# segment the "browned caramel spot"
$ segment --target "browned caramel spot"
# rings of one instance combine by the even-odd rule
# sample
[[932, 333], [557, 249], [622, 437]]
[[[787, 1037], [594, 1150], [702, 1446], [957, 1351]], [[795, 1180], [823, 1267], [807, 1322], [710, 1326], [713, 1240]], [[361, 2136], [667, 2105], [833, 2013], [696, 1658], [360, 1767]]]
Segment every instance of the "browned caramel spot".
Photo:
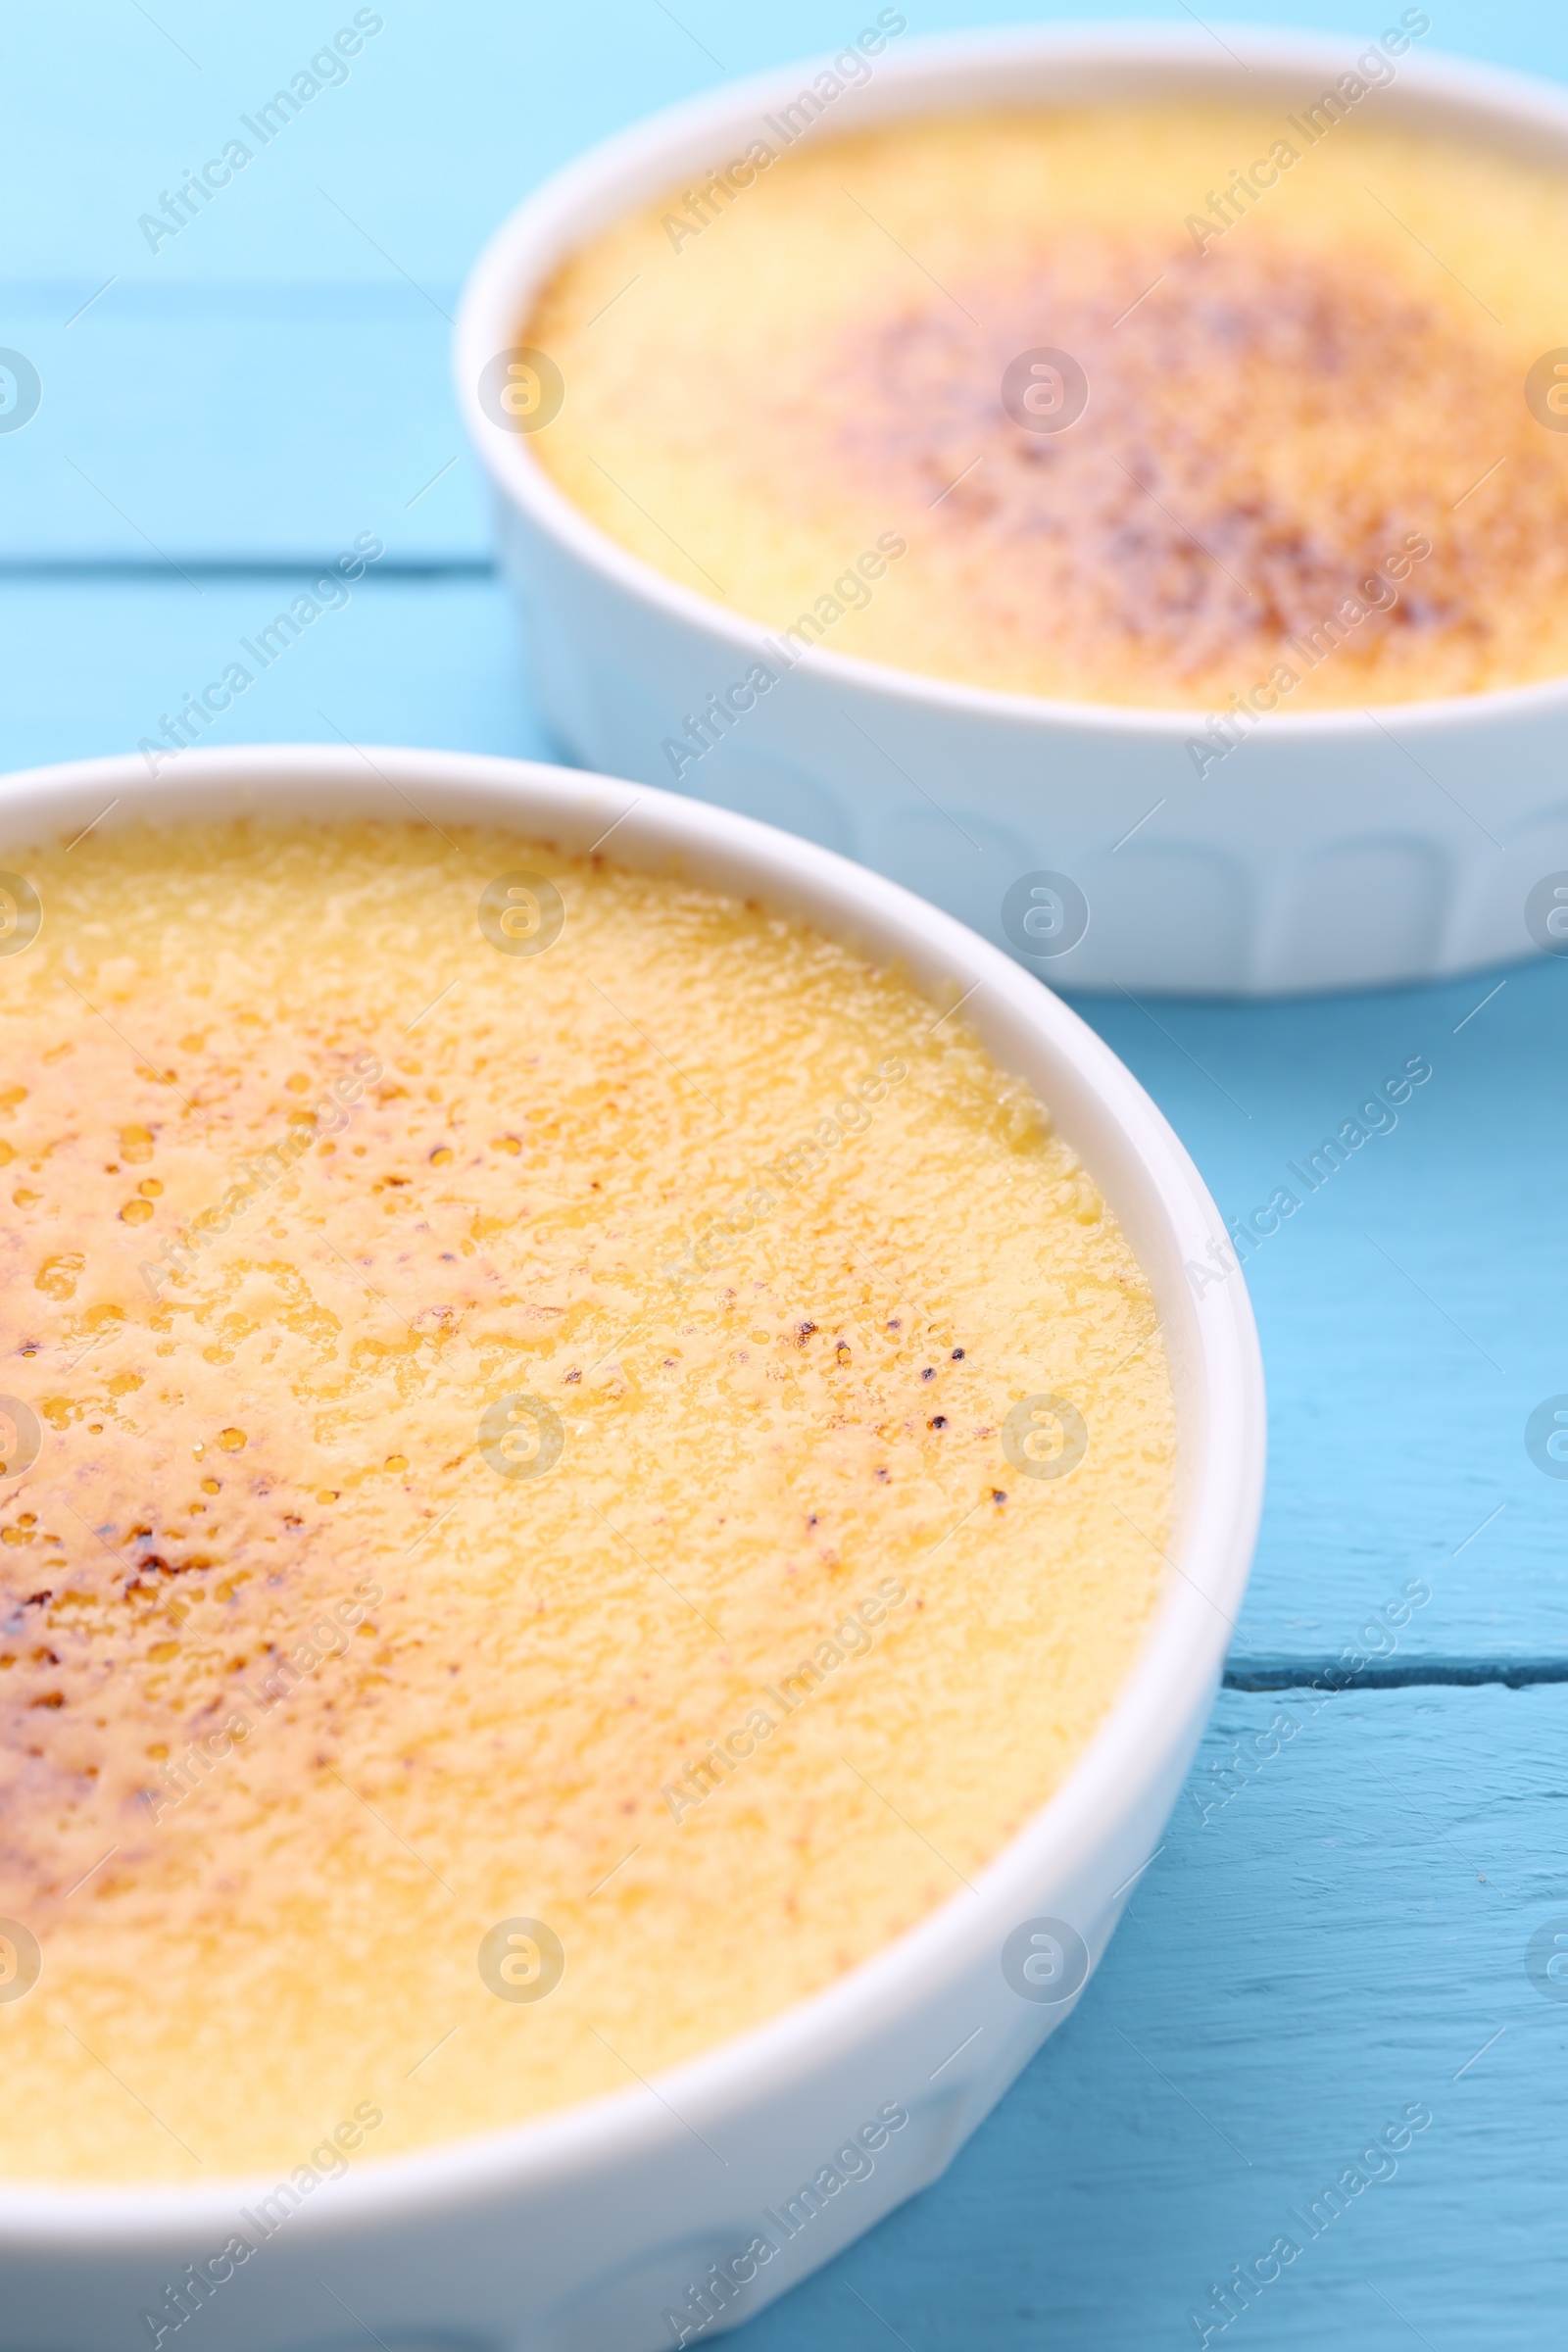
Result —
[[[1554, 679], [1568, 671], [1568, 437], [1542, 409], [1540, 377], [1568, 335], [1568, 172], [1484, 140], [1401, 126], [1378, 96], [1326, 136], [1295, 129], [1260, 92], [1245, 106], [1184, 97], [932, 114], [793, 144], [717, 219], [671, 240], [686, 196], [676, 188], [599, 232], [563, 263], [518, 331], [563, 367], [572, 397], [531, 451], [577, 506], [641, 559], [775, 631], [783, 641], [1008, 692], [1145, 708], [1302, 711], [1453, 696]], [[1059, 433], [1008, 413], [1001, 389], [1011, 365], [1046, 351], [1065, 351], [1090, 383], [1089, 407]]]
[[[1035, 629], [1197, 679], [1226, 664], [1242, 688], [1352, 598], [1370, 612], [1354, 632], [1361, 660], [1389, 633], [1480, 642], [1493, 634], [1495, 602], [1516, 589], [1521, 567], [1558, 571], [1568, 528], [1568, 483], [1494, 354], [1381, 270], [1258, 248], [1145, 257], [1079, 239], [1070, 268], [1046, 265], [1014, 282], [960, 286], [963, 307], [933, 293], [858, 323], [833, 352], [810, 431], [831, 414], [833, 452], [847, 479], [881, 493], [893, 513], [922, 512], [983, 604], [1011, 630]], [[1509, 503], [1435, 517], [1407, 465], [1413, 387], [1435, 416], [1503, 416], [1507, 431], [1488, 430], [1487, 455], [1512, 464]], [[1090, 379], [1090, 406], [1077, 423], [1058, 434], [1025, 430], [1004, 412], [1000, 388], [1010, 361], [1040, 346], [1069, 352]], [[1385, 568], [1430, 531], [1431, 557], [1403, 565], [1402, 586]], [[1153, 289], [1122, 318], [1145, 264]]]
[[[614, 2086], [612, 2044], [658, 2071], [810, 1993], [945, 1901], [1057, 1786], [1107, 1706], [1157, 1598], [1173, 1484], [1171, 1402], [1152, 1299], [1113, 1219], [1082, 1223], [1088, 1179], [1026, 1091], [901, 976], [782, 916], [501, 832], [293, 822], [135, 828], [25, 853], [50, 921], [0, 991], [0, 1037], [20, 1157], [48, 1166], [49, 1228], [0, 1219], [0, 1285], [16, 1306], [14, 1388], [37, 1412], [42, 1450], [0, 1490], [0, 1910], [39, 1940], [45, 1974], [0, 2016], [5, 2061], [0, 2180], [284, 2179], [331, 2120], [377, 2102], [377, 2153], [491, 2129]], [[1095, 1443], [1078, 1474], [976, 1513], [1001, 1472], [1000, 1414], [1046, 1384], [1081, 1398]], [[522, 867], [555, 874], [571, 914], [558, 945], [525, 967], [495, 952], [474, 922], [489, 878]], [[543, 1918], [570, 1955], [564, 1984], [535, 2013], [493, 1998], [474, 1957], [491, 1925]], [[496, 1403], [549, 1399], [561, 1455], [535, 1477], [491, 1459]], [[104, 1173], [133, 1125], [152, 1140], [159, 1214], [136, 1228], [118, 1213], [149, 1172]], [[850, 1094], [875, 1115], [810, 1159], [801, 1145]], [[706, 1271], [685, 1268], [741, 1202], [768, 1200]], [[282, 1154], [291, 1110], [318, 1117], [340, 1151]], [[707, 1759], [721, 1742], [737, 1769], [692, 1810]]]
[[[40, 1933], [48, 1933], [94, 1851], [115, 1842], [117, 1881], [132, 1881], [155, 1854], [159, 1799], [176, 1804], [213, 1770], [206, 1746], [241, 1709], [257, 1722], [293, 1693], [272, 1669], [344, 1584], [341, 1556], [315, 1553], [313, 1534], [260, 1497], [237, 1506], [219, 1551], [176, 1545], [173, 1529], [156, 1532], [155, 1515], [89, 1526], [72, 1512], [63, 1513], [68, 1535], [40, 1534], [56, 1560], [57, 1582], [29, 1587], [24, 1569], [0, 1573], [0, 1645], [11, 1671], [0, 1690], [0, 1884], [11, 1906]], [[246, 1688], [220, 1662], [224, 1638], [260, 1652]], [[297, 1770], [305, 1735], [288, 1724], [272, 1738]], [[30, 1543], [36, 1522], [26, 1513], [2, 1531], [9, 1544]], [[80, 1506], [93, 1507], [89, 1483], [73, 1480]], [[318, 1710], [307, 1729], [318, 1745], [323, 1727]]]

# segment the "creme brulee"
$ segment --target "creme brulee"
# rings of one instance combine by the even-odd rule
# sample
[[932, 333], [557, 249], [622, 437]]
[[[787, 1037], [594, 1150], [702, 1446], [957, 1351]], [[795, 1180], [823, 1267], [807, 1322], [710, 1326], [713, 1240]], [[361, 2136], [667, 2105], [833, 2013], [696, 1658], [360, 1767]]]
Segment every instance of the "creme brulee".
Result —
[[906, 121], [854, 137], [769, 137], [597, 236], [564, 264], [518, 333], [559, 368], [564, 404], [530, 445], [565, 494], [617, 541], [687, 587], [787, 632], [789, 656], [822, 648], [994, 688], [1123, 705], [1293, 710], [1471, 693], [1568, 671], [1568, 173], [1518, 154], [1398, 129], [1361, 88], [1332, 108], [1190, 102], [1004, 111]]
[[0, 1484], [0, 2037], [6, 2179], [141, 2182], [274, 2173], [301, 2197], [342, 2164], [497, 2127], [647, 2078], [829, 1984], [958, 1890], [1055, 1789], [1110, 1702], [1151, 1618], [1171, 1523], [1173, 1403], [1151, 1293], [1116, 1224], [1037, 1102], [904, 979], [806, 927], [697, 888], [463, 826], [234, 822], [117, 831], [7, 860], [37, 893], [43, 927], [25, 953], [0, 956], [7, 1477]]

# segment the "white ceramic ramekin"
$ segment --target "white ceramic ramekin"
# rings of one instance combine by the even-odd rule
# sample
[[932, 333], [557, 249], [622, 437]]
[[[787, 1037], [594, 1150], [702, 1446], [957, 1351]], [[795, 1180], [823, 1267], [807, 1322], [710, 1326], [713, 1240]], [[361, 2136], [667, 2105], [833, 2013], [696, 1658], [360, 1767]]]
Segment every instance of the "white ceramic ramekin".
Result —
[[[1534, 884], [1568, 866], [1568, 682], [1386, 708], [1269, 718], [1200, 778], [1187, 742], [1203, 736], [1203, 714], [1038, 700], [911, 675], [815, 648], [679, 781], [679, 790], [763, 817], [870, 864], [940, 904], [1060, 986], [1250, 995], [1348, 987], [1455, 973], [1532, 952], [1524, 906]], [[731, 86], [632, 127], [547, 181], [499, 230], [474, 267], [454, 344], [458, 399], [494, 486], [501, 558], [516, 591], [540, 705], [564, 743], [590, 766], [669, 785], [662, 742], [767, 655], [761, 627], [677, 585], [620, 548], [564, 498], [536, 460], [530, 436], [492, 421], [478, 396], [484, 367], [518, 342], [533, 295], [565, 254], [637, 205], [738, 155], [809, 84], [822, 60]], [[1230, 95], [1294, 111], [1350, 70], [1367, 41], [1165, 25], [1019, 30], [887, 44], [867, 79], [833, 102], [806, 136], [827, 136], [896, 117], [984, 104]], [[1418, 39], [1394, 59], [1395, 76], [1365, 101], [1377, 121], [1467, 132], [1568, 165], [1568, 98], [1544, 83], [1426, 53]], [[1002, 912], [1010, 887], [1064, 874], [1088, 903], [1088, 927], [1065, 954], [1038, 955]], [[1053, 946], [1068, 935], [1050, 901], [1033, 930]]]
[[[686, 2311], [691, 2342], [752, 2315], [936, 2176], [1072, 2003], [1021, 1995], [1001, 1957], [1015, 1930], [1042, 1919], [1067, 1923], [1097, 1961], [1179, 1789], [1207, 1712], [1248, 1574], [1260, 1501], [1265, 1412], [1254, 1326], [1242, 1279], [1193, 1281], [1225, 1229], [1189, 1156], [1132, 1074], [1070, 1009], [1005, 956], [899, 887], [797, 838], [688, 800], [570, 770], [429, 751], [290, 747], [185, 753], [154, 783], [137, 758], [90, 761], [0, 779], [0, 860], [16, 870], [29, 842], [140, 817], [225, 812], [409, 815], [501, 823], [572, 852], [615, 826], [612, 855], [640, 870], [670, 869], [803, 917], [956, 1000], [1003, 1065], [1031, 1082], [1112, 1203], [1154, 1290], [1177, 1395], [1181, 1482], [1168, 1583], [1152, 1632], [1105, 1723], [1061, 1790], [963, 1894], [825, 1992], [643, 2087], [512, 2130], [357, 2169], [321, 2189], [164, 2344], [164, 2352], [361, 2352], [367, 2328], [397, 2352], [650, 2352], [676, 2339], [666, 2313]], [[270, 2177], [185, 2189], [63, 2190], [0, 2184], [0, 2352], [151, 2352], [139, 2314], [218, 2250], [273, 2184]], [[770, 2221], [888, 2106], [909, 2119], [790, 2239]], [[690, 2294], [707, 2283], [717, 2317], [704, 2328]], [[760, 2234], [779, 2241], [762, 2268], [746, 2251]], [[267, 2033], [267, 2020], [241, 2019], [236, 2033]]]

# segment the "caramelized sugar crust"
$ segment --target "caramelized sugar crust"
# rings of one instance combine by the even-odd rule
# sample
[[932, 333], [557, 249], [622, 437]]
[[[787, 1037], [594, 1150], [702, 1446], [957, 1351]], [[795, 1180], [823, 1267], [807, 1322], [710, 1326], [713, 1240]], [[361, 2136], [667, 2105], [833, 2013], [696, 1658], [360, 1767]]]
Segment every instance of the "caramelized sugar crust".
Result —
[[[368, 2107], [380, 2118], [356, 2160], [505, 2124], [649, 2076], [827, 1984], [945, 1900], [1045, 1801], [1102, 1718], [1148, 1625], [1170, 1529], [1173, 1408], [1151, 1295], [1119, 1230], [1038, 1103], [900, 976], [766, 910], [497, 833], [407, 823], [112, 830], [22, 859], [45, 909], [39, 940], [0, 963], [6, 1410], [37, 1417], [38, 1458], [0, 1483], [0, 1910], [41, 1947], [39, 1982], [0, 2007], [7, 2176], [84, 2181], [297, 2175], [334, 2128]], [[516, 1918], [544, 1921], [565, 1953], [563, 1981], [537, 2003], [499, 1998], [478, 1965], [485, 1935]], [[1060, 1479], [1018, 1472], [1003, 1443], [1007, 1412], [1042, 1392], [1071, 1400], [1088, 1449]], [[519, 872], [564, 920], [543, 952], [513, 954], [480, 926], [481, 895]], [[518, 1396], [533, 1400], [500, 1437], [488, 1416]]]
[[[1543, 595], [1561, 590], [1562, 537], [1543, 528], [1544, 514], [1568, 524], [1568, 484], [1521, 406], [1511, 448], [1518, 505], [1442, 529], [1404, 465], [1344, 464], [1349, 411], [1365, 457], [1405, 425], [1411, 375], [1442, 414], [1482, 414], [1498, 389], [1485, 359], [1449, 319], [1381, 272], [1347, 287], [1342, 270], [1309, 253], [1287, 278], [1273, 257], [1243, 249], [1218, 262], [1179, 255], [1138, 308], [1136, 334], [1119, 316], [1120, 295], [1141, 257], [1111, 243], [1016, 284], [965, 288], [988, 323], [978, 328], [939, 297], [842, 338], [823, 379], [841, 464], [894, 512], [929, 514], [938, 561], [962, 573], [970, 615], [994, 636], [1022, 644], [1033, 616], [1049, 614], [1065, 653], [1101, 672], [1110, 647], [1130, 668], [1149, 658], [1167, 678], [1197, 681], [1291, 660], [1348, 598], [1371, 607], [1355, 657], [1416, 677], [1432, 657], [1482, 659], [1494, 632], [1485, 616], [1531, 575]], [[997, 392], [1010, 361], [1049, 336], [1083, 366], [1093, 391], [1081, 427], [1047, 436], [1023, 428], [1004, 413]]]
[[[1534, 682], [1568, 669], [1568, 434], [1548, 429], [1525, 400], [1526, 372], [1562, 340], [1568, 309], [1568, 175], [1494, 151], [1399, 132], [1371, 96], [1314, 145], [1280, 113], [1187, 105], [941, 118], [783, 152], [699, 231], [683, 220], [680, 191], [604, 233], [561, 268], [523, 337], [552, 351], [568, 387], [562, 413], [530, 445], [566, 493], [614, 536], [673, 578], [814, 645], [1001, 689], [1133, 705], [1221, 710], [1275, 678], [1253, 710], [1381, 703]], [[1009, 366], [1040, 350], [1065, 352], [1088, 380], [1088, 408], [1065, 430], [1040, 431], [1004, 391]], [[1207, 204], [1238, 163], [1297, 151], [1223, 227]], [[854, 576], [858, 555], [895, 539], [906, 550], [868, 586]]]

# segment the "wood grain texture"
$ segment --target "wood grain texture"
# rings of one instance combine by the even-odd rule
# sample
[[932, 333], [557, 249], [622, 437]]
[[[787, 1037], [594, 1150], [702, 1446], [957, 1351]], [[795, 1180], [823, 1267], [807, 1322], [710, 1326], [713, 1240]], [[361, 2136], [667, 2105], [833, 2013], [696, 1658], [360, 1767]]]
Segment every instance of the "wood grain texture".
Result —
[[481, 479], [455, 413], [447, 352], [458, 288], [442, 287], [437, 307], [394, 277], [391, 286], [116, 285], [68, 324], [93, 287], [80, 281], [19, 289], [8, 310], [4, 338], [37, 368], [43, 394], [33, 422], [0, 443], [0, 567], [148, 564], [161, 556], [188, 568], [217, 564], [327, 561], [359, 531], [374, 529], [397, 560], [487, 565], [489, 529]]
[[[356, 13], [289, 0], [258, 16], [178, 0], [148, 14], [114, 0], [86, 0], [64, 32], [57, 13], [39, 4], [14, 12], [8, 26], [4, 345], [29, 357], [43, 380], [42, 406], [23, 435], [0, 435], [0, 562], [140, 558], [149, 540], [182, 561], [327, 557], [356, 529], [376, 527], [397, 556], [446, 560], [482, 558], [488, 539], [479, 471], [468, 458], [416, 507], [407, 503], [464, 447], [449, 384], [448, 328], [466, 269], [499, 220], [553, 170], [645, 113], [740, 74], [839, 45], [877, 12], [820, 0], [798, 7], [612, 5], [588, 21], [483, 0], [453, 21], [427, 4], [390, 8], [338, 87], [322, 88], [265, 147], [242, 123]], [[1496, 11], [1459, 0], [1432, 36], [1455, 48], [1536, 71], [1568, 70], [1568, 31], [1546, 0]], [[1181, 7], [958, 0], [936, 16], [910, 11], [910, 34], [973, 23], [1163, 16], [1189, 24]], [[231, 137], [255, 148], [251, 162], [155, 252], [140, 221]], [[1251, 20], [1340, 27], [1335, 6], [1271, 2]]]
[[346, 606], [323, 612], [267, 670], [244, 649], [310, 581], [310, 569], [184, 579], [163, 566], [134, 579], [0, 581], [0, 680], [8, 766], [125, 751], [159, 734], [162, 718], [238, 661], [254, 678], [203, 739], [212, 745], [309, 740], [423, 744], [534, 758], [558, 757], [529, 706], [509, 604], [494, 580], [433, 580], [370, 571], [353, 588]]
[[[1305, 1722], [1303, 1700], [1224, 1696], [1193, 1781], [1204, 1798], [1212, 1769], [1286, 1712], [1300, 1731], [1208, 1820], [1185, 1797], [1086, 1998], [937, 2185], [736, 2337], [748, 2352], [873, 2352], [877, 2345], [983, 2345], [991, 2352], [1148, 2352], [1200, 2343], [1189, 2314], [1209, 2311], [1211, 2287], [1290, 2234], [1301, 2249], [1210, 2344], [1257, 2352], [1340, 2342], [1377, 2352], [1424, 2341], [1435, 2351], [1544, 2352], [1568, 2295], [1568, 2141], [1560, 2116], [1568, 2002], [1545, 1998], [1525, 1976], [1525, 1945], [1540, 1925], [1568, 1915], [1562, 1830], [1568, 1692], [1490, 1690], [1346, 1694]], [[1432, 2112], [1392, 2177], [1352, 2191], [1315, 2238], [1295, 2220], [1413, 2102]]]
[[[1278, 1005], [1083, 1004], [1169, 1113], [1228, 1213], [1247, 1212], [1410, 1054], [1430, 1058], [1433, 1078], [1248, 1263], [1269, 1367], [1273, 1453], [1263, 1538], [1230, 1670], [1242, 1688], [1224, 1692], [1186, 1798], [1085, 2003], [936, 2187], [748, 2330], [757, 2347], [1138, 2351], [1200, 2342], [1211, 2286], [1256, 2257], [1407, 2103], [1425, 2101], [1435, 2122], [1211, 2343], [1534, 2352], [1559, 2335], [1564, 2294], [1562, 2076], [1568, 2014], [1525, 1978], [1529, 1936], [1568, 1910], [1563, 1778], [1568, 1672], [1568, 1484], [1541, 1476], [1522, 1446], [1531, 1406], [1568, 1387], [1563, 1231], [1565, 970], [1534, 964], [1451, 986]], [[487, 573], [487, 516], [448, 386], [447, 318], [472, 253], [504, 213], [557, 165], [654, 106], [845, 38], [875, 10], [612, 0], [595, 14], [397, 5], [343, 87], [323, 92], [181, 236], [151, 253], [136, 218], [354, 15], [301, 0], [244, 13], [187, 0], [90, 0], [71, 13], [25, 6], [7, 23], [4, 345], [31, 355], [44, 382], [38, 416], [0, 440], [0, 727], [6, 765], [131, 748], [361, 530], [386, 541], [382, 564], [251, 686], [213, 739], [403, 741], [548, 757], [502, 589]], [[1542, 0], [1499, 11], [1462, 0], [1441, 12], [1434, 42], [1535, 72], [1568, 74], [1568, 19]], [[951, 0], [913, 31], [1036, 17], [1192, 16], [1181, 4]], [[1252, 21], [1346, 26], [1337, 0], [1258, 0]], [[1368, 1659], [1355, 1688], [1330, 1698], [1300, 1689], [1346, 1653]], [[1416, 1579], [1432, 1598], [1368, 1641], [1362, 1631]]]
[[[81, 0], [66, 20], [44, 4], [17, 8], [8, 19], [6, 131], [7, 247], [15, 275], [80, 282], [82, 299], [110, 273], [146, 285], [397, 283], [400, 270], [433, 292], [457, 282], [478, 245], [508, 209], [562, 163], [644, 114], [740, 75], [839, 48], [878, 11], [847, 0], [683, 0], [673, 11], [646, 0], [612, 0], [591, 15], [477, 0], [456, 15], [422, 0], [391, 0], [342, 86], [322, 90], [174, 240], [152, 253], [136, 222], [188, 167], [198, 166], [356, 14], [357, 0], [277, 0], [265, 11], [226, 10], [211, 0], [157, 0], [151, 12], [113, 0]], [[1568, 27], [1551, 0], [1516, 0], [1504, 11], [1478, 0], [1451, 0], [1436, 17], [1431, 42], [1522, 70], [1561, 74], [1568, 66]], [[910, 36], [971, 25], [1044, 21], [1193, 20], [1174, 0], [951, 0], [939, 9], [906, 8]], [[1336, 0], [1253, 0], [1250, 22], [1330, 29], [1363, 48], [1376, 12], [1347, 14]]]
[[[1568, 1667], [1568, 1482], [1543, 1477], [1523, 1449], [1526, 1416], [1542, 1397], [1567, 1389], [1568, 1254], [1554, 1175], [1568, 1152], [1568, 1102], [1555, 1077], [1568, 1038], [1568, 966], [1540, 961], [1447, 986], [1282, 1004], [1192, 1004], [1087, 998], [1081, 1007], [1152, 1089], [1229, 1214], [1262, 1201], [1387, 1073], [1419, 1054], [1433, 1066], [1389, 1132], [1374, 1136], [1246, 1264], [1264, 1343], [1271, 1400], [1271, 1469], [1263, 1536], [1232, 1663], [1244, 1675], [1331, 1664], [1412, 1577], [1432, 1589], [1377, 1670]], [[399, 575], [390, 557], [356, 585], [346, 608], [324, 612], [217, 721], [208, 740], [405, 742], [548, 758], [559, 755], [531, 713], [510, 606], [495, 581]], [[0, 671], [13, 763], [129, 749], [232, 660], [310, 576], [308, 571], [186, 579], [159, 564], [137, 579], [0, 581]]]
[[[1568, 1146], [1568, 1101], [1554, 1075], [1568, 1031], [1568, 967], [1543, 959], [1441, 986], [1272, 1005], [1170, 1004], [1097, 998], [1081, 1006], [1167, 1109], [1228, 1216], [1249, 1211], [1285, 1184], [1302, 1206], [1246, 1257], [1270, 1383], [1271, 1467], [1262, 1539], [1237, 1649], [1250, 1662], [1336, 1654], [1408, 1576], [1425, 1577], [1434, 1595], [1402, 1635], [1395, 1663], [1568, 1660], [1568, 1482], [1544, 1476], [1525, 1453], [1525, 1421], [1540, 1400], [1568, 1387], [1562, 1337], [1568, 1300], [1568, 1252], [1549, 1171]], [[1336, 1136], [1370, 1091], [1414, 1055], [1432, 1064], [1391, 1130], [1370, 1136], [1314, 1194], [1297, 1173], [1325, 1136]]]

